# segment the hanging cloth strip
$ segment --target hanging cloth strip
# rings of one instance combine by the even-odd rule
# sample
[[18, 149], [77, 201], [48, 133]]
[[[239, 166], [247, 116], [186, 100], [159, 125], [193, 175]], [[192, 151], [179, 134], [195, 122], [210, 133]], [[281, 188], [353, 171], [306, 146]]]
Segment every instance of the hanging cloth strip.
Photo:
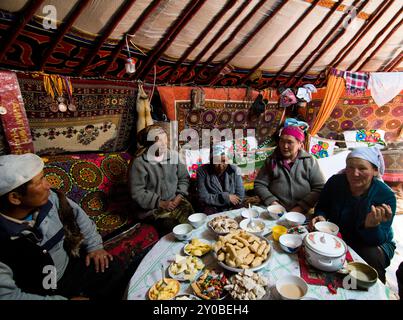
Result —
[[16, 154], [33, 153], [34, 151], [33, 143], [28, 121], [19, 85], [16, 74], [14, 72], [4, 71], [0, 71], [0, 85], [1, 107], [3, 111], [0, 117], [3, 125], [4, 131], [6, 137], [12, 154]]
[[346, 82], [346, 86], [347, 92], [350, 95], [354, 95], [358, 96], [364, 94], [366, 89], [367, 89], [369, 76], [368, 73], [360, 72], [355, 72], [345, 71], [344, 76]]

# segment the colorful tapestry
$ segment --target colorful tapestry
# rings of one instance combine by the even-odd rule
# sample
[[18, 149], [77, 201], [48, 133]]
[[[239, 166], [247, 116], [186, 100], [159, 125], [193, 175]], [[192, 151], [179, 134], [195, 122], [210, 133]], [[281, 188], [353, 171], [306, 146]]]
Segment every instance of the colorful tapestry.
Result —
[[94, 81], [72, 80], [74, 104], [78, 107], [76, 111], [58, 112], [52, 112], [50, 108], [55, 101], [45, 93], [41, 77], [33, 78], [20, 75], [19, 80], [22, 94], [25, 104], [33, 139], [34, 149], [37, 154], [44, 155], [71, 152], [104, 151], [111, 152], [122, 151], [127, 149], [133, 124], [135, 105], [135, 89], [133, 85], [107, 81]]
[[[341, 97], [331, 115], [319, 132], [319, 135], [331, 139], [343, 139], [342, 131], [363, 129], [372, 130], [380, 129], [385, 131], [385, 135], [384, 139], [386, 143], [398, 140], [398, 136], [400, 131], [403, 126], [403, 91], [388, 103], [379, 108], [371, 96], [368, 90], [363, 97], [349, 96], [345, 95]], [[318, 93], [313, 93], [313, 99], [306, 108], [300, 108], [299, 113], [311, 126], [321, 105], [325, 90], [318, 90]]]
[[105, 236], [116, 230], [128, 225], [132, 222], [134, 217], [130, 213], [130, 197], [127, 184], [127, 176], [128, 164], [131, 158], [129, 154], [125, 153], [96, 154], [89, 154], [63, 155], [42, 157], [45, 163], [45, 167], [44, 172], [47, 179], [54, 188], [62, 190], [67, 196], [81, 206], [88, 215], [96, 224], [98, 229], [102, 236]]
[[247, 129], [255, 130], [255, 136], [259, 144], [272, 135], [279, 127], [285, 109], [278, 106], [278, 98], [274, 91], [268, 92], [266, 97], [269, 101], [264, 112], [258, 116], [249, 112], [252, 104], [259, 92], [253, 91], [248, 98], [246, 89], [225, 88], [212, 89], [214, 88], [205, 88], [205, 104], [203, 108], [196, 110], [191, 110], [191, 91], [192, 87], [158, 87], [159, 92], [165, 111], [169, 119], [178, 121], [178, 128], [179, 134], [183, 129], [190, 128], [195, 129], [199, 135], [201, 144], [203, 129], [217, 129], [221, 130], [230, 128], [235, 138], [235, 129], [242, 129], [244, 138], [247, 136]]
[[0, 116], [4, 131], [9, 147], [11, 153], [16, 154], [28, 153], [34, 151], [31, 134], [29, 128], [26, 112], [24, 106], [24, 102], [21, 95], [20, 87], [18, 83], [16, 74], [14, 72], [4, 71], [0, 71], [0, 107], [1, 109]]

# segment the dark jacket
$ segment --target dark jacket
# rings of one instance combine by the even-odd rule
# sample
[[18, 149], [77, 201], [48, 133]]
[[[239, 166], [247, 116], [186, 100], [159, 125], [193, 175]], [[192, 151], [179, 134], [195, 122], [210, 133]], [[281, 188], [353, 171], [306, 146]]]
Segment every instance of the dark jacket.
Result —
[[245, 192], [241, 176], [240, 176], [238, 167], [229, 164], [223, 175], [224, 186], [222, 186], [215, 172], [213, 165], [207, 164], [197, 169], [197, 180], [199, 200], [202, 204], [220, 207], [229, 207], [232, 205], [229, 198], [229, 194], [236, 194], [242, 201], [244, 198]]
[[[315, 210], [315, 216], [321, 215], [338, 225], [343, 238], [351, 246], [357, 245], [376, 246], [381, 246], [390, 260], [393, 256], [395, 247], [393, 240], [393, 231], [391, 227], [396, 209], [396, 197], [393, 191], [383, 182], [374, 178], [368, 191], [359, 197], [353, 197], [345, 174], [338, 174], [331, 177], [325, 185]], [[364, 225], [367, 214], [371, 211], [371, 205], [379, 205], [383, 203], [390, 205], [393, 215], [391, 220], [382, 223], [378, 226], [373, 228], [365, 228]]]

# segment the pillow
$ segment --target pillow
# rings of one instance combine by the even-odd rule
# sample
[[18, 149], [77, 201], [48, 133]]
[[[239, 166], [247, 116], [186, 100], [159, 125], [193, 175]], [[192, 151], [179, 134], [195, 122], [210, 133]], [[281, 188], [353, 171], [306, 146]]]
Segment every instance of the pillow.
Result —
[[196, 179], [196, 172], [198, 168], [204, 164], [209, 163], [209, 159], [210, 151], [209, 149], [199, 149], [195, 150], [185, 149], [187, 150], [183, 150], [185, 157], [185, 159], [187, 170], [191, 179]]
[[311, 137], [310, 140], [309, 149], [309, 153], [313, 155], [316, 159], [322, 158], [329, 157], [333, 155], [336, 141], [328, 140], [330, 139], [325, 139], [318, 137]]
[[351, 148], [373, 146], [377, 146], [382, 150], [386, 145], [385, 140], [384, 142], [385, 131], [376, 129], [371, 130], [365, 129], [356, 130], [346, 131], [343, 132], [347, 148]]

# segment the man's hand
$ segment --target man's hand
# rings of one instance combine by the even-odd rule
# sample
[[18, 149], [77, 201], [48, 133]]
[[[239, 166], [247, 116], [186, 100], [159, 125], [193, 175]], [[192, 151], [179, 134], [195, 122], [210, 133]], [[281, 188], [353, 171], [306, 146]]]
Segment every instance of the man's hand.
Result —
[[326, 221], [326, 219], [322, 216], [318, 216], [316, 217], [315, 217], [311, 220], [309, 224], [309, 228], [310, 230], [314, 230], [314, 225], [318, 222], [322, 221]]
[[391, 219], [392, 217], [392, 210], [390, 206], [386, 204], [381, 204], [383, 205], [376, 206], [372, 205], [371, 207], [371, 211], [367, 214], [365, 221], [365, 228], [368, 228], [377, 227], [380, 223], [385, 222]]
[[234, 205], [238, 205], [240, 203], [240, 199], [237, 195], [231, 194], [230, 193], [229, 198], [230, 202]]
[[104, 273], [105, 269], [109, 267], [109, 261], [113, 261], [113, 256], [103, 249], [99, 249], [91, 252], [87, 254], [86, 259], [86, 264], [87, 268], [90, 264], [92, 259], [95, 265], [95, 269], [97, 273], [100, 271]]

